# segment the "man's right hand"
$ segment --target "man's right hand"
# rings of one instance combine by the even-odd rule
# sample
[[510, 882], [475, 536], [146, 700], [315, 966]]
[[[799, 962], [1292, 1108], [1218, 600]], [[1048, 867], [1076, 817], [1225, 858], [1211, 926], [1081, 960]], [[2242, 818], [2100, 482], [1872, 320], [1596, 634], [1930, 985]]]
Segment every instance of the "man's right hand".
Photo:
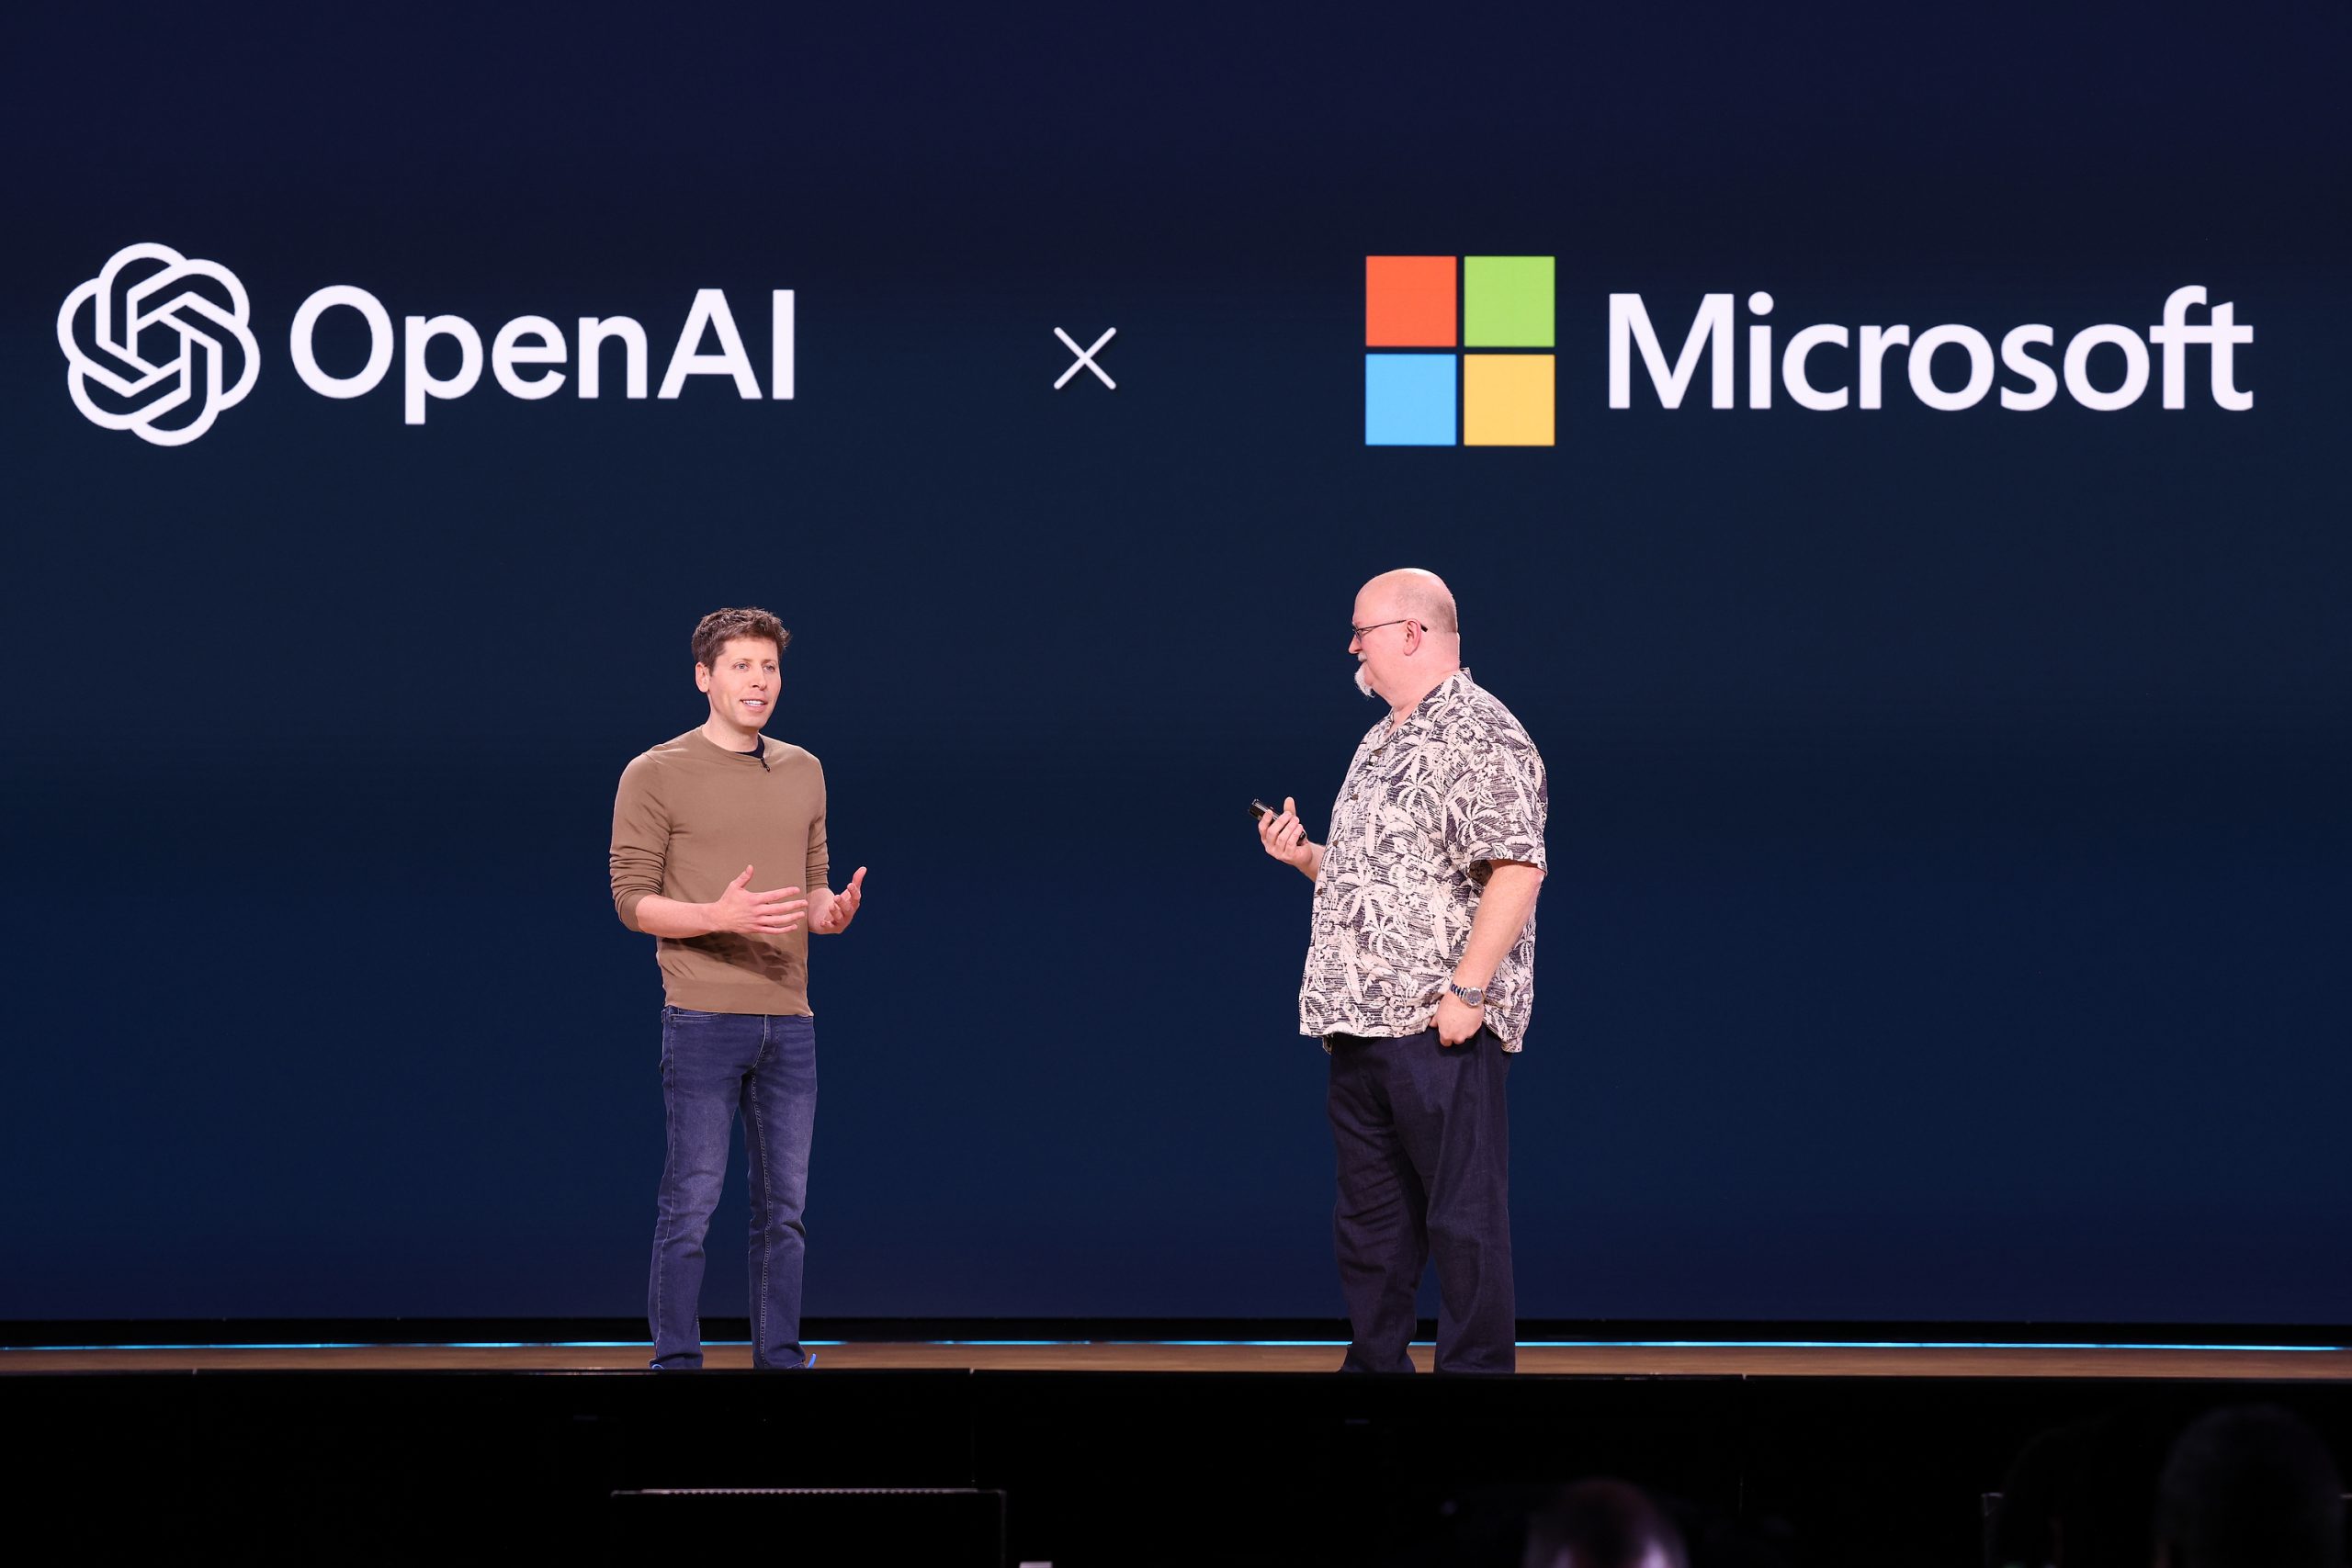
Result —
[[1319, 848], [1307, 841], [1305, 829], [1297, 817], [1295, 797], [1284, 797], [1283, 810], [1260, 819], [1258, 827], [1262, 847], [1269, 855], [1310, 875], [1314, 875], [1320, 853]]
[[717, 901], [706, 906], [712, 931], [751, 935], [774, 935], [790, 931], [801, 922], [808, 903], [797, 886], [758, 892], [750, 891], [748, 886], [753, 874], [753, 867], [747, 865]]

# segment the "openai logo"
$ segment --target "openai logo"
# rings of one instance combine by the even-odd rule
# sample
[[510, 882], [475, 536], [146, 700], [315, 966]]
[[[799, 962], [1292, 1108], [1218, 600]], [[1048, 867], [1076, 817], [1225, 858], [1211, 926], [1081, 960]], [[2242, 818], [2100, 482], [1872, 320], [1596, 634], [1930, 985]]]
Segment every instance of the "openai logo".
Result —
[[68, 387], [75, 405], [93, 422], [110, 430], [130, 430], [148, 442], [166, 446], [188, 444], [209, 429], [220, 412], [245, 398], [257, 374], [259, 355], [249, 327], [250, 308], [242, 282], [216, 262], [189, 259], [165, 245], [141, 243], [117, 252], [96, 277], [79, 286], [65, 300], [57, 318], [58, 341], [68, 361]]

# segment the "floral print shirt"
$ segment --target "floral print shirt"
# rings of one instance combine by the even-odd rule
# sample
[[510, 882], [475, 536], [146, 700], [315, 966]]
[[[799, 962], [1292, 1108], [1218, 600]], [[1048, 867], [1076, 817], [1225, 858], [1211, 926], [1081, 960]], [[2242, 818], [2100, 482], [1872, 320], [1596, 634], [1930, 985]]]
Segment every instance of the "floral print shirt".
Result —
[[[1399, 725], [1384, 718], [1363, 739], [1342, 783], [1313, 897], [1311, 937], [1300, 997], [1300, 1031], [1308, 1035], [1404, 1036], [1430, 1027], [1465, 943], [1494, 861], [1545, 865], [1546, 773], [1538, 751], [1516, 718], [1463, 669], [1434, 688]], [[1510, 1051], [1520, 1049], [1532, 1007], [1533, 914], [1489, 980], [1485, 1021]]]

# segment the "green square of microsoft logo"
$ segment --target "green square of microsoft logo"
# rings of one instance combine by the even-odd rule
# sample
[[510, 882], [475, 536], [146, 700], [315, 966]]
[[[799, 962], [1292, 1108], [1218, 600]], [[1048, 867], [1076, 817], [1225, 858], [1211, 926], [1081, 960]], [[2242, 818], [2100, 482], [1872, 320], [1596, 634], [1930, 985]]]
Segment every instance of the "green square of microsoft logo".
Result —
[[1555, 258], [1551, 256], [1470, 256], [1464, 257], [1464, 345], [1473, 347], [1549, 348], [1555, 346]]

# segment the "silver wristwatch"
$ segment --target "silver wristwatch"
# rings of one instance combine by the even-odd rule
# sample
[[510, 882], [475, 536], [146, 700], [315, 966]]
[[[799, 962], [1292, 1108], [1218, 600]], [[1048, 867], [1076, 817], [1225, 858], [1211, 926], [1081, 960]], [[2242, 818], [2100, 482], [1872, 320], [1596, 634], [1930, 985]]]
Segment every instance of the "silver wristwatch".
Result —
[[1482, 1008], [1486, 1005], [1487, 996], [1485, 987], [1465, 987], [1448, 981], [1447, 988], [1450, 992], [1467, 1005], [1474, 1008]]

